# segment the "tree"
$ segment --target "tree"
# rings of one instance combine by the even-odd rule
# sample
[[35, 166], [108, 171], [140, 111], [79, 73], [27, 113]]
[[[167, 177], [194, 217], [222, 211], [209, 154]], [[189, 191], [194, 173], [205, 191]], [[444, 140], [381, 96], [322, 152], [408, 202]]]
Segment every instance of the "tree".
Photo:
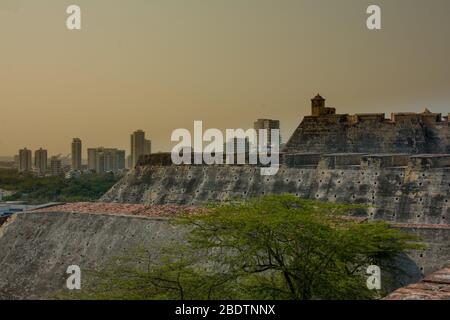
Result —
[[419, 248], [414, 237], [391, 227], [386, 222], [364, 222], [347, 216], [354, 206], [334, 204], [299, 199], [288, 195], [257, 198], [246, 202], [214, 206], [206, 213], [181, 217], [175, 222], [190, 230], [185, 244], [163, 248], [158, 260], [148, 254], [156, 250], [141, 249], [117, 260], [108, 269], [92, 273], [89, 283], [79, 298], [108, 299], [313, 299], [369, 299], [377, 297], [378, 292], [367, 290], [365, 268], [373, 264], [389, 266], [395, 258], [406, 250]]
[[109, 173], [101, 174], [83, 174], [78, 178], [65, 179], [64, 177], [55, 176], [45, 177], [36, 177], [29, 173], [19, 173], [15, 170], [10, 170], [0, 169], [0, 188], [15, 192], [13, 195], [4, 199], [5, 201], [24, 200], [32, 204], [39, 204], [49, 202], [66, 202], [89, 201], [95, 201], [114, 185], [119, 179], [119, 177]]

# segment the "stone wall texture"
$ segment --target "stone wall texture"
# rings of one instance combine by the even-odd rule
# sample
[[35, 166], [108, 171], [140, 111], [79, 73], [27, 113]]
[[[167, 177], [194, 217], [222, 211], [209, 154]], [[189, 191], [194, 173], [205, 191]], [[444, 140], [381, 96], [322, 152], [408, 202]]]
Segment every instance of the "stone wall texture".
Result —
[[[57, 293], [66, 291], [67, 268], [71, 265], [79, 265], [82, 271], [81, 280], [83, 289], [83, 278], [87, 270], [100, 270], [108, 265], [114, 258], [123, 256], [135, 249], [143, 247], [147, 249], [152, 259], [159, 259], [161, 248], [167, 245], [181, 243], [186, 235], [186, 230], [171, 223], [171, 219], [120, 215], [55, 212], [31, 212], [13, 215], [0, 229], [0, 299], [53, 299]], [[426, 249], [401, 257], [396, 263], [401, 270], [396, 277], [396, 283], [390, 284], [393, 289], [419, 281], [422, 277], [443, 268], [450, 260], [450, 248], [449, 244], [450, 226], [397, 225], [395, 226], [418, 235], [428, 244]]]
[[153, 218], [98, 214], [52, 212], [48, 213], [39, 212], [18, 214], [11, 217], [0, 229], [0, 299], [51, 299], [58, 293], [66, 290], [67, 268], [71, 265], [78, 265], [81, 269], [83, 282], [83, 271], [104, 268], [113, 258], [123, 256], [128, 252], [143, 246], [149, 249], [154, 259], [158, 259], [160, 248], [175, 241], [180, 242], [185, 232], [170, 224], [166, 218]]
[[384, 119], [384, 116], [374, 117], [367, 115], [333, 115], [316, 117], [310, 116], [304, 118], [286, 145], [283, 151], [289, 153], [317, 152], [322, 153], [338, 152], [343, 153], [365, 152], [370, 153], [405, 153], [416, 154], [429, 153], [433, 154], [450, 153], [450, 121], [425, 121], [424, 117], [419, 114], [407, 114], [395, 117], [395, 121]]
[[425, 156], [387, 155], [337, 154], [319, 156], [308, 154], [283, 155], [283, 164], [275, 176], [261, 176], [259, 167], [250, 165], [234, 166], [223, 165], [209, 166], [142, 165], [135, 168], [100, 199], [104, 202], [137, 203], [146, 204], [200, 204], [241, 199], [262, 195], [290, 193], [299, 197], [334, 202], [361, 204], [370, 206], [359, 213], [371, 219], [381, 219], [394, 222], [429, 224], [447, 224], [450, 220], [450, 168], [449, 164], [450, 156]]

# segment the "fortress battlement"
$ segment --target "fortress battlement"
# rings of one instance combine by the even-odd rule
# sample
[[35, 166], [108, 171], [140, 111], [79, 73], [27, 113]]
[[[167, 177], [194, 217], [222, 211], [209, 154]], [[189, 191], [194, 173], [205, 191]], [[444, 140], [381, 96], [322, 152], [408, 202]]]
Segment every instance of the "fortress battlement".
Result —
[[386, 118], [384, 113], [336, 114], [336, 108], [325, 107], [325, 99], [318, 94], [311, 102], [311, 115], [305, 117], [293, 134], [282, 151], [289, 153], [302, 153], [306, 152], [321, 153], [402, 153], [413, 154], [440, 153], [450, 154], [450, 128], [449, 115], [443, 117], [441, 113], [434, 113], [426, 109], [421, 113], [402, 112], [398, 113], [392, 113], [390, 118]]
[[351, 153], [316, 154], [283, 154], [281, 163], [289, 167], [315, 167], [327, 169], [344, 168], [348, 168], [355, 167], [364, 169], [375, 168], [403, 168], [426, 169], [450, 168], [450, 154], [424, 154], [420, 155], [400, 154], [375, 154]]
[[[450, 154], [422, 154], [418, 155], [389, 153], [383, 154], [351, 153], [332, 153], [328, 154], [312, 153], [282, 153], [279, 155], [280, 161], [280, 165], [292, 168], [321, 168], [328, 169], [357, 167], [365, 169], [372, 168], [383, 168], [408, 167], [418, 169], [425, 169], [450, 168]], [[137, 165], [138, 167], [155, 166], [170, 166], [174, 165], [172, 161], [170, 153], [157, 153], [148, 155], [141, 156]], [[190, 164], [186, 166], [203, 166], [207, 164]], [[239, 165], [229, 165], [225, 164], [225, 155], [224, 162], [221, 166], [241, 166]], [[249, 155], [244, 155], [248, 159]]]
[[386, 118], [385, 113], [369, 113], [347, 114], [336, 114], [312, 115], [304, 117], [304, 122], [316, 123], [321, 122], [329, 122], [344, 123], [350, 125], [356, 125], [361, 123], [370, 122], [380, 123], [389, 125], [393, 125], [409, 123], [420, 123], [427, 126], [450, 126], [449, 116], [444, 116], [440, 113], [432, 113], [427, 110], [421, 113], [391, 113], [390, 118]]
[[346, 114], [336, 114], [336, 108], [330, 107], [325, 107], [325, 99], [319, 94], [311, 100], [311, 115], [304, 118], [304, 120], [312, 122], [317, 121], [334, 121], [346, 123], [350, 125], [366, 122], [377, 122], [389, 124], [399, 124], [407, 122], [419, 122], [429, 126], [438, 125], [449, 125], [449, 114], [443, 117], [441, 113], [434, 113], [426, 108], [422, 113], [406, 112], [391, 113], [390, 118], [386, 118], [384, 113], [368, 113]]

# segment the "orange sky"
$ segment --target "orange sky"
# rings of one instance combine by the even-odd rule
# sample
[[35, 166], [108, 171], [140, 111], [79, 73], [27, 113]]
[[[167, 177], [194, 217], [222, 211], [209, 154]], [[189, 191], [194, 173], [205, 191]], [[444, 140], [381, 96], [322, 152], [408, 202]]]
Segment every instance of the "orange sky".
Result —
[[[309, 113], [309, 99], [319, 91], [341, 113], [420, 111], [427, 107], [436, 112], [450, 113], [450, 0], [398, 0], [392, 1], [332, 0], [72, 0], [0, 0], [0, 155], [13, 155], [20, 148], [47, 148], [51, 154], [70, 152], [70, 143], [73, 136], [83, 139], [84, 158], [86, 147], [106, 146], [129, 149], [129, 133], [142, 128], [153, 141], [153, 151], [171, 150], [170, 133], [177, 128], [192, 128], [194, 120], [203, 120], [205, 128], [250, 128], [257, 117], [280, 119], [284, 141], [288, 138], [303, 117]], [[68, 31], [65, 26], [66, 7], [74, 2], [82, 7], [82, 31]], [[381, 5], [383, 31], [368, 31], [365, 24], [367, 6], [374, 3]]]

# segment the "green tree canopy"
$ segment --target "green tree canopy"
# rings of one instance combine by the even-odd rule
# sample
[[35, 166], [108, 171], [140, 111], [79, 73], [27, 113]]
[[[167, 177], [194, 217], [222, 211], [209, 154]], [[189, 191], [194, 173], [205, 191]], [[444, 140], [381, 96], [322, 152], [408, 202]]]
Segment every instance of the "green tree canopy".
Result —
[[108, 268], [92, 274], [88, 285], [82, 292], [81, 298], [120, 299], [369, 299], [377, 297], [379, 292], [367, 290], [365, 268], [373, 264], [389, 266], [395, 258], [406, 250], [419, 248], [411, 235], [403, 233], [384, 222], [364, 222], [347, 216], [354, 206], [325, 203], [301, 199], [286, 195], [257, 198], [246, 202], [214, 206], [206, 213], [181, 217], [175, 221], [190, 230], [186, 243], [162, 249], [162, 256], [155, 260], [150, 253], [156, 249], [141, 249], [117, 260]]
[[83, 174], [78, 178], [67, 179], [60, 176], [36, 177], [28, 173], [19, 173], [15, 170], [0, 169], [0, 188], [7, 190], [14, 191], [14, 195], [4, 198], [5, 201], [22, 200], [35, 204], [39, 204], [49, 202], [64, 202], [93, 201], [97, 200], [115, 184], [119, 179], [119, 177], [109, 173], [101, 174], [89, 173], [91, 174]]

